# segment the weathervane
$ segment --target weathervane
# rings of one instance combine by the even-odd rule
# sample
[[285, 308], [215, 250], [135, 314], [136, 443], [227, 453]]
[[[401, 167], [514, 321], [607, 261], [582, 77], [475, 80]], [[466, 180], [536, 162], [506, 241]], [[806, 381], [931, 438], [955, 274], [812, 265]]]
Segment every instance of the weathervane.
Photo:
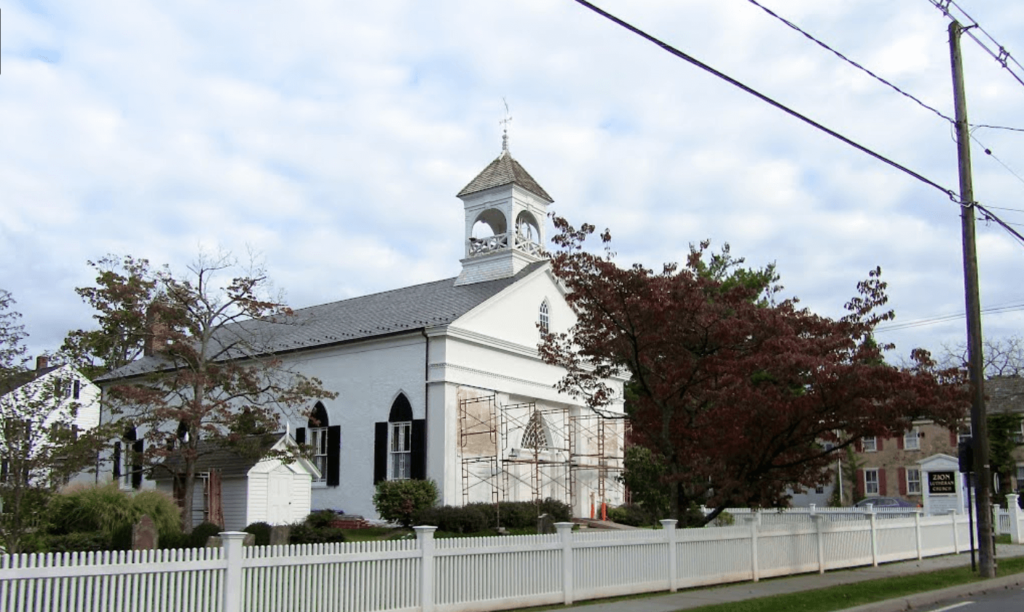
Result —
[[512, 120], [507, 102], [504, 97], [502, 98], [505, 108], [505, 118], [498, 122], [503, 125], [503, 131], [502, 152], [508, 152], [508, 125]]

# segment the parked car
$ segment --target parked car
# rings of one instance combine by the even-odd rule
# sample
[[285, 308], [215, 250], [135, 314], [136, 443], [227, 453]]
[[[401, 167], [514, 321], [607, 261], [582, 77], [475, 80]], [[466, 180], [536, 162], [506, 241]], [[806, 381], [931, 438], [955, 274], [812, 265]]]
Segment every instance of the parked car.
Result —
[[915, 508], [920, 507], [919, 504], [897, 497], [869, 497], [856, 502], [853, 507], [864, 508], [869, 504], [876, 508]]

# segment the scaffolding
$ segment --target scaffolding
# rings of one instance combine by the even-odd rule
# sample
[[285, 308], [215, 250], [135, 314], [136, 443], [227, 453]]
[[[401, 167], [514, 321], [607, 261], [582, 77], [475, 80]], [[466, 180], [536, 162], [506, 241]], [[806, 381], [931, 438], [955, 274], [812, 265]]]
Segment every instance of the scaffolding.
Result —
[[571, 416], [567, 408], [541, 408], [534, 401], [500, 405], [495, 395], [459, 399], [458, 424], [463, 504], [470, 501], [471, 491], [483, 488], [490, 494], [479, 495], [496, 504], [510, 500], [514, 488], [522, 500], [521, 487], [527, 489], [529, 498], [535, 501], [550, 497], [570, 504], [585, 502], [579, 498], [585, 483], [596, 490], [597, 498], [603, 501], [623, 490], [619, 477], [622, 471], [625, 422], [621, 415], [614, 413], [592, 413]]

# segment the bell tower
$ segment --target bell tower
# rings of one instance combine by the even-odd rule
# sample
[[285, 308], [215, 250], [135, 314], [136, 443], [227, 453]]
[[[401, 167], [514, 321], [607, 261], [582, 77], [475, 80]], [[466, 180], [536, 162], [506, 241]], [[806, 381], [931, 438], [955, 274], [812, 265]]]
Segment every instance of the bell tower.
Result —
[[465, 254], [461, 262], [464, 268], [455, 282], [456, 286], [511, 277], [529, 264], [546, 259], [543, 250], [545, 242], [545, 219], [549, 206], [553, 201], [547, 193], [511, 155], [508, 146], [507, 130], [504, 135], [501, 154], [456, 195], [464, 202], [465, 218]]

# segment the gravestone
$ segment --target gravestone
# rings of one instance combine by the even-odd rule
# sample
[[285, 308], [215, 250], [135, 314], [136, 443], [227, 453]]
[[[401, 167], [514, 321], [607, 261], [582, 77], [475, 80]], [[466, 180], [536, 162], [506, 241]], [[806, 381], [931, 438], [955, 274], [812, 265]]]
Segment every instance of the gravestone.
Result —
[[[209, 537], [206, 543], [206, 547], [217, 548], [222, 547], [222, 539], [219, 535], [215, 535]], [[243, 540], [243, 546], [254, 546], [256, 542], [256, 538], [255, 534], [247, 533]]]
[[547, 514], [541, 514], [537, 520], [537, 534], [552, 534], [556, 533], [556, 530], [553, 518]]
[[143, 515], [139, 521], [132, 526], [132, 550], [148, 550], [157, 549], [159, 540], [158, 531], [152, 519], [147, 515]]
[[290, 526], [285, 525], [281, 526], [272, 526], [270, 533], [270, 540], [269, 544], [272, 546], [283, 545], [288, 545], [290, 540]]

